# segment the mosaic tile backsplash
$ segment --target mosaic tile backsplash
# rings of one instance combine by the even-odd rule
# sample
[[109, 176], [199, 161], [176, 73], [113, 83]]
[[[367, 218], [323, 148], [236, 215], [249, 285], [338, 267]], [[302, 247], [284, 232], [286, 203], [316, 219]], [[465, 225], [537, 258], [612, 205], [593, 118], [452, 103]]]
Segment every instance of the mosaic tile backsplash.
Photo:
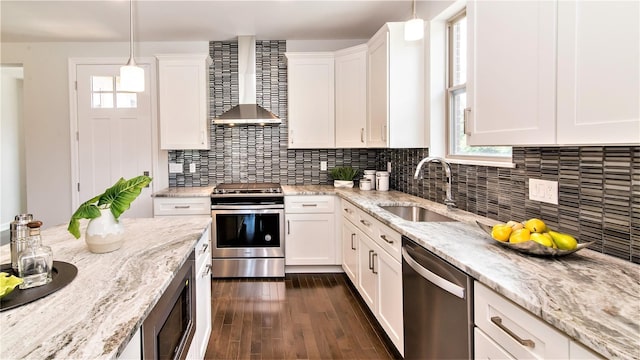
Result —
[[[542, 148], [513, 148], [513, 161], [516, 165], [515, 169], [452, 164], [452, 195], [460, 209], [505, 222], [509, 220], [523, 220], [533, 217], [542, 218], [550, 227], [573, 235], [582, 242], [595, 241], [590, 249], [640, 264], [640, 147], [548, 147]], [[422, 167], [423, 180], [413, 180], [416, 164], [429, 153], [427, 149], [388, 149], [379, 151], [379, 169], [388, 161], [392, 162], [393, 169], [390, 179], [391, 188], [437, 202], [443, 203], [445, 192], [444, 172], [438, 163]], [[529, 178], [559, 181], [559, 205], [549, 204], [528, 200]]]
[[[514, 169], [452, 164], [453, 180], [453, 196], [460, 209], [503, 221], [511, 219], [522, 220], [532, 217], [542, 218], [552, 227], [575, 236], [581, 241], [595, 241], [591, 249], [636, 263], [640, 263], [640, 147], [553, 147], [549, 148], [513, 148]], [[286, 47], [285, 41], [256, 41], [257, 103], [277, 114], [283, 120], [280, 126], [211, 127], [211, 151], [183, 150], [169, 152], [169, 161], [183, 163], [186, 171], [190, 163], [196, 163], [196, 173], [169, 174], [169, 186], [204, 186], [227, 182], [277, 182], [290, 185], [315, 184], [329, 184], [331, 180], [327, 171], [320, 171], [320, 161], [328, 161], [328, 168], [343, 165], [349, 165], [359, 169], [385, 169], [387, 161], [392, 162], [390, 188], [442, 203], [444, 198], [444, 173], [438, 164], [423, 168], [424, 180], [417, 181], [412, 178], [419, 159], [428, 156], [428, 149], [327, 149], [291, 150], [287, 148], [287, 72], [284, 54]], [[238, 103], [237, 42], [211, 42], [209, 51], [214, 63], [210, 68], [210, 113], [217, 116]], [[528, 200], [528, 177], [559, 181], [559, 206]]]

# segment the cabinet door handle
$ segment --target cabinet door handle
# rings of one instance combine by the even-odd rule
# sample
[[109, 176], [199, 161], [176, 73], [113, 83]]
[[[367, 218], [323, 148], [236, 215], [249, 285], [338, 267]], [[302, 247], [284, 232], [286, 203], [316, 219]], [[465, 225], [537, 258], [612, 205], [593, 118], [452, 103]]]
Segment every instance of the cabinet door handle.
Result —
[[374, 250], [369, 250], [369, 264], [368, 268], [371, 270], [373, 270], [372, 260], [372, 256], [374, 252]]
[[393, 244], [394, 242], [393, 240], [389, 240], [386, 236], [387, 235], [380, 235], [381, 240], [382, 239], [386, 242], [390, 244]]
[[382, 138], [383, 141], [387, 141], [387, 125], [385, 125], [387, 124], [383, 125]]
[[351, 214], [353, 211], [350, 209], [346, 208], [342, 209], [349, 214]]
[[523, 339], [521, 338], [511, 330], [505, 326], [502, 322], [502, 319], [498, 316], [494, 316], [490, 318], [491, 322], [493, 323], [522, 345], [528, 347], [535, 348], [535, 342], [529, 339]]
[[291, 221], [287, 220], [287, 234], [290, 235], [290, 222]]
[[471, 109], [472, 108], [468, 107], [464, 109], [463, 116], [463, 131], [465, 135], [471, 135], [471, 132], [470, 127], [468, 123], [470, 118], [469, 115], [470, 111], [471, 113]]
[[209, 245], [208, 241], [206, 244], [205, 242], [200, 252], [200, 254], [204, 254], [207, 250], [209, 246]]
[[174, 208], [177, 209], [189, 209], [190, 207], [190, 205], [175, 205]]
[[372, 267], [371, 269], [373, 274], [378, 274], [378, 273], [375, 268], [375, 261], [374, 257], [377, 257], [378, 255], [378, 254], [374, 252], [372, 256]]
[[211, 274], [211, 265], [207, 265], [201, 275], [202, 278], [203, 276], [203, 278], [210, 274]]
[[289, 138], [289, 142], [290, 144], [294, 144], [294, 140], [293, 135], [294, 134], [293, 130], [290, 130]]
[[364, 225], [368, 227], [372, 224], [371, 223], [365, 220], [360, 220], [360, 222]]
[[361, 141], [361, 143], [364, 143], [364, 128], [361, 128], [361, 135], [360, 133], [361, 137], [360, 135]]
[[201, 133], [201, 144], [203, 144], [204, 146], [205, 142], [205, 132], [204, 129]]
[[352, 250], [356, 250], [356, 248], [354, 246], [354, 238], [356, 235], [357, 234], [353, 233], [351, 235], [351, 248]]
[[302, 204], [302, 207], [316, 207], [319, 205], [317, 204]]

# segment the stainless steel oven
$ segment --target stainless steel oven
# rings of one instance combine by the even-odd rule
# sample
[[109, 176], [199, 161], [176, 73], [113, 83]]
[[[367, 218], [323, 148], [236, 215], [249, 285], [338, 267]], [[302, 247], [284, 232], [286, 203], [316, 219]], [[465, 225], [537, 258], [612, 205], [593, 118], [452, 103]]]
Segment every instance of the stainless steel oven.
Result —
[[212, 277], [284, 277], [284, 198], [279, 184], [265, 183], [259, 184], [221, 184], [217, 186], [212, 194]]
[[195, 291], [195, 251], [192, 251], [187, 260], [178, 271], [174, 278], [157, 303], [144, 321], [142, 327], [142, 347], [144, 359], [185, 359], [195, 333], [196, 300]]

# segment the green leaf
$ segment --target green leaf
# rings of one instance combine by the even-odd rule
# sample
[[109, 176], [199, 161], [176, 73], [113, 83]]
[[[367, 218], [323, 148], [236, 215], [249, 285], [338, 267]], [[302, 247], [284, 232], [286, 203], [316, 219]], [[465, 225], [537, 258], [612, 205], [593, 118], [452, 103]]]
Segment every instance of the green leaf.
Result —
[[134, 201], [141, 192], [143, 188], [149, 184], [152, 180], [150, 177], [142, 175], [128, 180], [122, 178], [110, 188], [108, 188], [98, 201], [98, 206], [107, 205], [116, 219], [116, 221], [123, 212], [130, 208], [130, 204]]
[[100, 209], [110, 208], [112, 213], [117, 221], [121, 214], [129, 208], [131, 204], [141, 192], [152, 180], [150, 177], [142, 175], [128, 180], [120, 178], [113, 186], [109, 188], [102, 194], [98, 195], [82, 204], [78, 208], [71, 218], [68, 226], [68, 230], [76, 239], [81, 237], [79, 219], [93, 219], [101, 216]]
[[331, 168], [330, 173], [331, 175], [334, 180], [339, 180], [352, 181], [358, 176], [359, 170], [355, 169], [351, 167], [336, 167], [332, 169]]

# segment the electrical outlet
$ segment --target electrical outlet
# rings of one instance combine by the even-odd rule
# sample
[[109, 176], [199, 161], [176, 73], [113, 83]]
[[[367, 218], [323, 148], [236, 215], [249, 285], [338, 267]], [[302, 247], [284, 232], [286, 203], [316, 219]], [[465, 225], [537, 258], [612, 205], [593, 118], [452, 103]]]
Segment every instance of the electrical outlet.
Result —
[[195, 173], [196, 171], [196, 164], [194, 163], [190, 163], [189, 166], [189, 172], [191, 173]]
[[327, 161], [321, 161], [320, 164], [320, 170], [322, 171], [326, 171], [327, 169]]
[[169, 173], [182, 173], [183, 171], [183, 164], [179, 163], [169, 163]]
[[552, 204], [558, 204], [558, 181], [552, 181], [537, 179], [529, 178], [529, 199]]
[[391, 173], [392, 169], [392, 167], [391, 162], [387, 162], [387, 172]]

